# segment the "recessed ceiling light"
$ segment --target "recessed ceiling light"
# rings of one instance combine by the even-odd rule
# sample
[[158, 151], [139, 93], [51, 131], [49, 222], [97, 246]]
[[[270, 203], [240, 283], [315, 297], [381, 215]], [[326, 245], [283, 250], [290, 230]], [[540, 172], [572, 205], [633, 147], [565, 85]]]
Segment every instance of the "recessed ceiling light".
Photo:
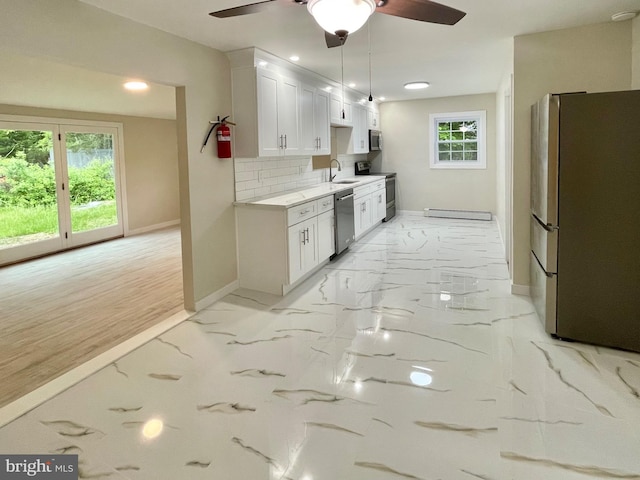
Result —
[[267, 62], [263, 60], [261, 61], [259, 61], [258, 64], [260, 67], [264, 67], [268, 65], [268, 62]]
[[332, 91], [332, 87], [330, 86], [328, 86], [324, 88], [325, 91], [330, 92]]
[[148, 89], [148, 85], [146, 82], [140, 81], [129, 81], [124, 84], [124, 87], [129, 90], [136, 91], [140, 91]]
[[357, 85], [353, 82], [352, 82], [347, 85], [351, 88], [355, 88], [356, 86]]
[[431, 85], [427, 82], [423, 81], [418, 81], [420, 82], [414, 82], [406, 83], [404, 86], [405, 89], [411, 90], [424, 89], [429, 87]]
[[635, 18], [637, 14], [637, 12], [620, 12], [615, 14], [611, 17], [612, 21], [617, 22], [619, 22], [629, 20]]
[[300, 57], [296, 55], [293, 55], [289, 57], [290, 60], [294, 62], [296, 62], [300, 60]]
[[386, 99], [387, 98], [383, 96], [378, 98], [380, 101], [385, 101]]

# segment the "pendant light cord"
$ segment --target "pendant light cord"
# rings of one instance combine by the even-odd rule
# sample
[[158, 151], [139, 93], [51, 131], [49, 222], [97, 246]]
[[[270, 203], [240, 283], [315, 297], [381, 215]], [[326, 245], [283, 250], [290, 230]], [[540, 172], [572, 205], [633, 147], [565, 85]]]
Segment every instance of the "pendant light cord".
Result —
[[345, 100], [344, 79], [344, 57], [343, 52], [344, 42], [343, 42], [340, 48], [341, 54], [341, 75], [342, 97], [342, 117], [343, 121], [346, 118], [345, 113]]
[[372, 79], [371, 58], [371, 45], [370, 24], [371, 20], [370, 19], [367, 23], [368, 37], [368, 49], [369, 71], [369, 80], [370, 92], [368, 100], [371, 102], [373, 101], [372, 92]]

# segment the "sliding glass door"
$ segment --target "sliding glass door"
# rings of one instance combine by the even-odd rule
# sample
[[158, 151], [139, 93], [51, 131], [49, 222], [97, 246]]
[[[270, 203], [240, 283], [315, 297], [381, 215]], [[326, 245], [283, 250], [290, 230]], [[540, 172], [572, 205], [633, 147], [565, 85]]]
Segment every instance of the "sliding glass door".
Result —
[[119, 180], [120, 176], [119, 157], [119, 131], [118, 127], [91, 125], [70, 125], [15, 121], [0, 121], [0, 265], [122, 235], [123, 227]]

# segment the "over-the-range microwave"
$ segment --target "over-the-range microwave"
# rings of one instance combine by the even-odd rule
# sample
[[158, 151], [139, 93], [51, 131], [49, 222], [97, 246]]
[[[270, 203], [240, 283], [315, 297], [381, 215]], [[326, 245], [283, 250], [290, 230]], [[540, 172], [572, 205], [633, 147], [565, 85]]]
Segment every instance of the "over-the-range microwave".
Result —
[[378, 151], [382, 150], [382, 132], [377, 130], [369, 130], [369, 151]]

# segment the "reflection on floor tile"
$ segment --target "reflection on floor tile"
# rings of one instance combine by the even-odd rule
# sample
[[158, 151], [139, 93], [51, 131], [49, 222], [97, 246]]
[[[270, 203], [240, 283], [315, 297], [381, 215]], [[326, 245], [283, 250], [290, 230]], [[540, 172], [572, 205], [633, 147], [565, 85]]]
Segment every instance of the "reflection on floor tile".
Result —
[[490, 222], [432, 219], [406, 213], [381, 226], [284, 298], [239, 290], [8, 425], [0, 430], [0, 453], [79, 453], [82, 478], [316, 480], [321, 479], [378, 480], [569, 479], [620, 478], [640, 480], [640, 355], [574, 343], [557, 342], [544, 333], [528, 298], [511, 295], [507, 269], [496, 225]]

